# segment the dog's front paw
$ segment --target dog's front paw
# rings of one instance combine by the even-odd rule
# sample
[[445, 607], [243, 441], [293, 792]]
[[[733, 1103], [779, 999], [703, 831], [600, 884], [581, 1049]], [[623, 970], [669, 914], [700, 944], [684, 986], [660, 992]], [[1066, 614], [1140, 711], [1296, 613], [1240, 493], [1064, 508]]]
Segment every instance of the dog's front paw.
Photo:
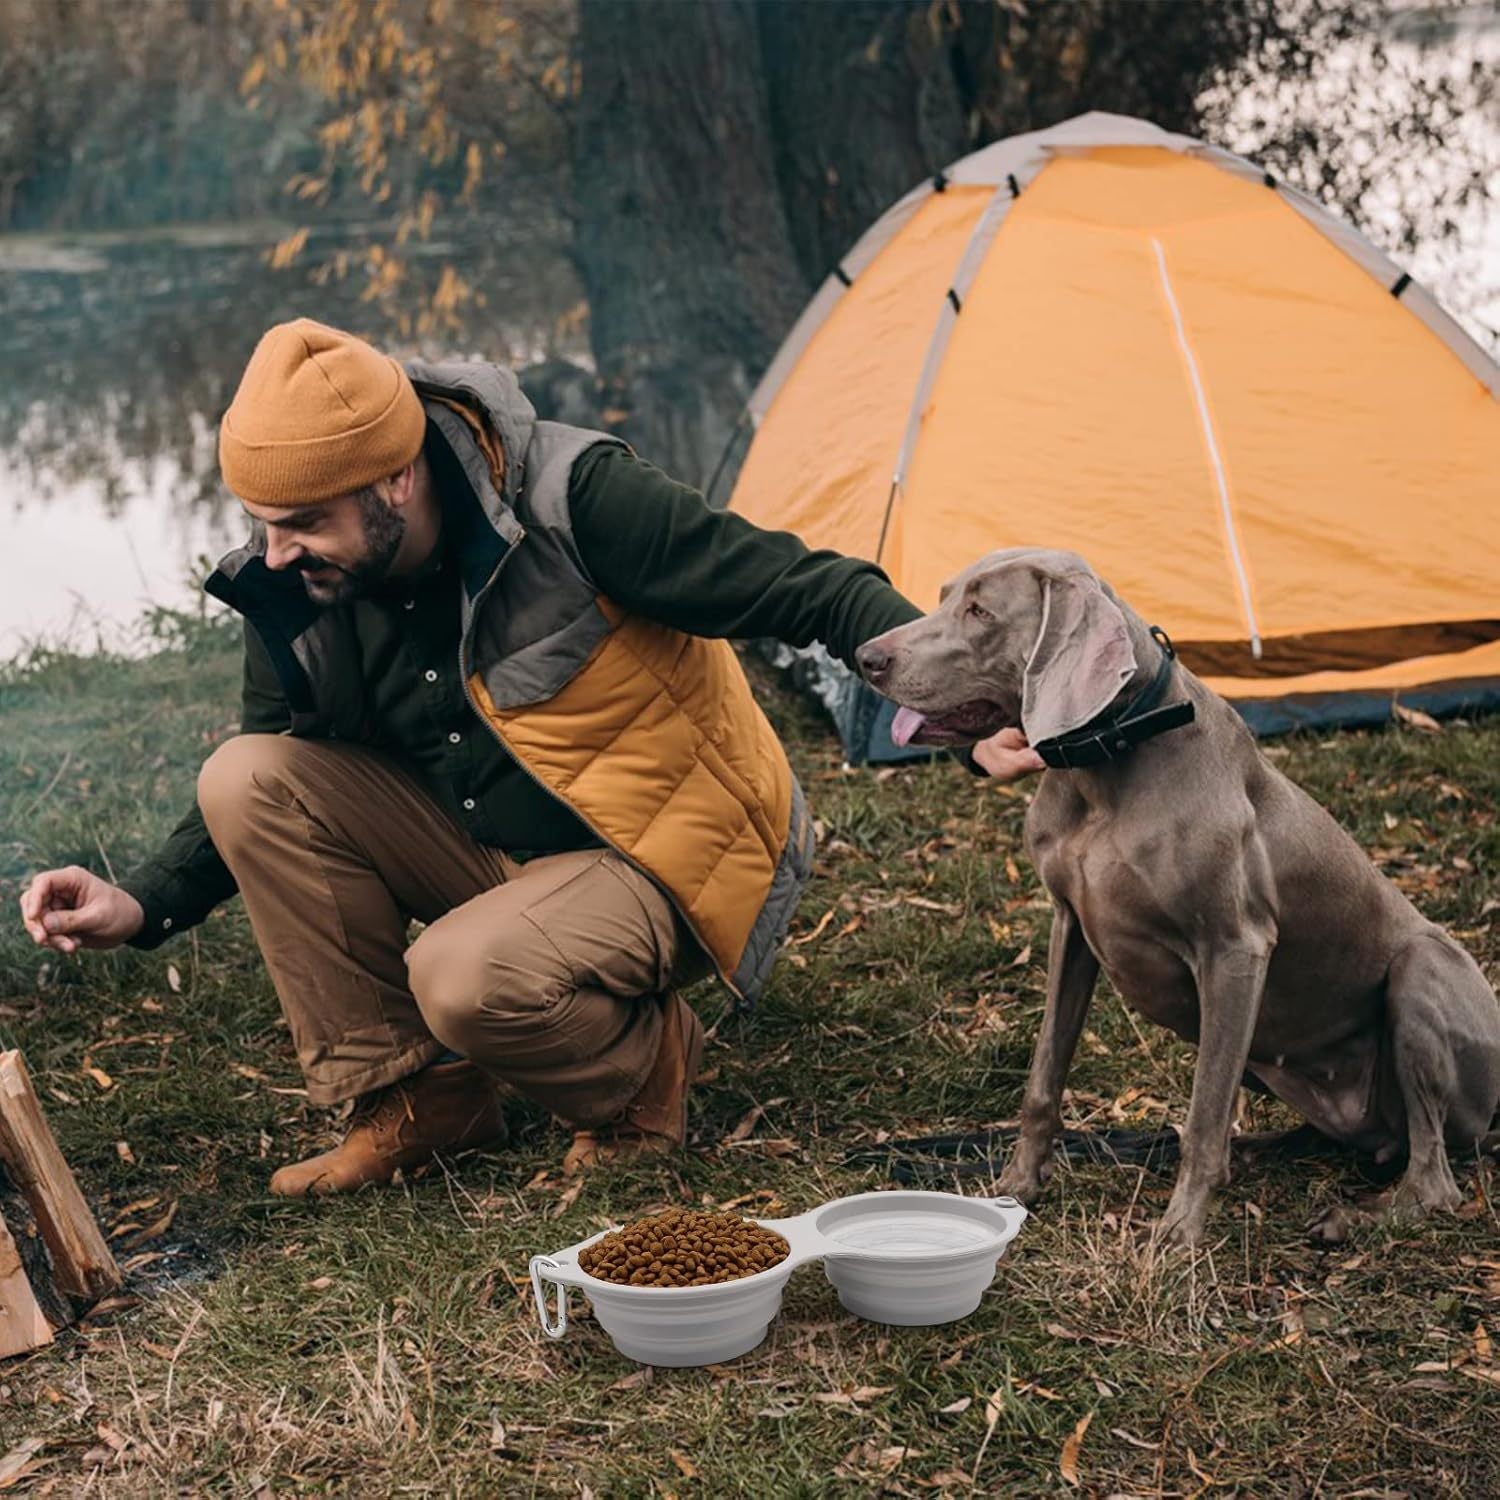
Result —
[[1422, 1173], [1409, 1168], [1394, 1192], [1391, 1202], [1391, 1212], [1394, 1216], [1417, 1218], [1456, 1211], [1466, 1201], [1445, 1161], [1441, 1171]]
[[997, 1195], [1013, 1197], [1023, 1204], [1031, 1204], [1040, 1194], [1045, 1181], [1050, 1174], [1046, 1167], [1036, 1167], [1020, 1162], [1012, 1162], [1003, 1169], [997, 1184]]
[[1156, 1226], [1154, 1238], [1160, 1241], [1182, 1246], [1196, 1245], [1203, 1237], [1211, 1200], [1206, 1192], [1184, 1192], [1180, 1185], [1174, 1192], [1166, 1210]]

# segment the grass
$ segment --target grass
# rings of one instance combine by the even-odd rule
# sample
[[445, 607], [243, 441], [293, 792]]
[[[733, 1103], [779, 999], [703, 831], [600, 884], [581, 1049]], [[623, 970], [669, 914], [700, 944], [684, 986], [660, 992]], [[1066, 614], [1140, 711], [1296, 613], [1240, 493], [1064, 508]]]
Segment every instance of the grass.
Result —
[[[330, 1138], [328, 1118], [307, 1109], [278, 1008], [238, 901], [163, 950], [61, 958], [34, 950], [13, 913], [28, 874], [67, 861], [121, 873], [175, 821], [206, 751], [232, 728], [239, 665], [232, 636], [188, 621], [150, 662], [40, 650], [0, 675], [0, 1042], [23, 1047], [66, 1152], [129, 1270], [128, 1292], [46, 1350], [0, 1367], [0, 1456], [39, 1438], [15, 1488], [40, 1494], [299, 1493], [615, 1496], [1047, 1494], [1206, 1494], [1477, 1495], [1500, 1493], [1500, 1373], [1486, 1329], [1500, 1330], [1500, 1257], [1489, 1170], [1460, 1165], [1468, 1202], [1458, 1217], [1364, 1230], [1344, 1247], [1315, 1249], [1302, 1228], [1316, 1209], [1363, 1186], [1346, 1159], [1256, 1167], [1223, 1192], [1203, 1251], [1157, 1254], [1143, 1230], [1170, 1193], [1170, 1171], [1063, 1164], [976, 1316], [942, 1329], [891, 1331], [846, 1316], [817, 1269], [796, 1273], [769, 1342], [723, 1369], [641, 1372], [580, 1312], [563, 1342], [542, 1339], [523, 1284], [528, 1256], [673, 1201], [792, 1213], [887, 1179], [843, 1164], [850, 1147], [1013, 1117], [1042, 1003], [1048, 909], [1020, 845], [1027, 790], [983, 784], [950, 765], [847, 774], [820, 718], [766, 682], [762, 690], [824, 825], [819, 870], [770, 991], [753, 1021], [723, 1020], [696, 1094], [691, 1149], [676, 1162], [593, 1177], [575, 1197], [555, 1175], [564, 1135], [518, 1107], [511, 1144], [351, 1200], [299, 1205], [266, 1196], [269, 1170]], [[1500, 966], [1500, 723], [1422, 733], [1412, 728], [1285, 741], [1271, 749], [1429, 913], [1462, 937], [1493, 977]], [[1192, 1054], [1100, 994], [1070, 1080], [1069, 1125], [1158, 1127], [1185, 1112]], [[707, 989], [694, 995], [712, 1020], [722, 1005]]]

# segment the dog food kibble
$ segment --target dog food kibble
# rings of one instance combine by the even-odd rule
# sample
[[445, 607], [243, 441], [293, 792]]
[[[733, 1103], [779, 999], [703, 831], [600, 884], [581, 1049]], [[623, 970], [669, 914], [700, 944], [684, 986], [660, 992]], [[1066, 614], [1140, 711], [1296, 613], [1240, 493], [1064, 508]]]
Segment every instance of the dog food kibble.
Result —
[[782, 1262], [790, 1251], [786, 1241], [780, 1236], [734, 1214], [715, 1214], [674, 1208], [614, 1231], [581, 1252], [577, 1260], [582, 1269], [597, 1278], [618, 1284], [659, 1287], [702, 1286], [744, 1278]]

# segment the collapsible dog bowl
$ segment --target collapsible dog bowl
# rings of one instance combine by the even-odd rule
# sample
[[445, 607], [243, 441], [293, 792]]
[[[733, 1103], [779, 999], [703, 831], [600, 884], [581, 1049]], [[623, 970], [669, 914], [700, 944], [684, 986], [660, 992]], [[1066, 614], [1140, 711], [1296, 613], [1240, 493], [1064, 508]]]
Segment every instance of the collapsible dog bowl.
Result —
[[[529, 1267], [540, 1323], [547, 1336], [561, 1338], [567, 1327], [567, 1289], [574, 1286], [587, 1294], [598, 1319], [621, 1353], [638, 1362], [669, 1367], [725, 1362], [758, 1346], [779, 1312], [785, 1283], [798, 1266], [818, 1258], [845, 1308], [864, 1320], [903, 1326], [929, 1326], [953, 1321], [974, 1311], [995, 1275], [998, 1260], [1028, 1215], [1014, 1198], [971, 1198], [935, 1191], [868, 1192], [840, 1199], [796, 1217], [753, 1221], [785, 1238], [790, 1252], [779, 1264], [741, 1279], [699, 1287], [646, 1287], [615, 1284], [592, 1276], [577, 1263], [579, 1253], [603, 1237], [606, 1230], [551, 1256], [533, 1256]], [[555, 1317], [549, 1312], [547, 1282], [558, 1285]]]

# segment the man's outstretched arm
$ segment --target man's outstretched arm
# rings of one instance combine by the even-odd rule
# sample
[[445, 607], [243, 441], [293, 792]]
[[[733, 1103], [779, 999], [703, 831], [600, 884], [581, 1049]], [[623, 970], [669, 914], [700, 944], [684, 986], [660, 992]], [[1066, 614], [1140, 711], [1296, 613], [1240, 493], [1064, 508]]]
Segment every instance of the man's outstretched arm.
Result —
[[626, 451], [603, 445], [587, 452], [574, 467], [569, 505], [580, 555], [602, 592], [624, 609], [694, 635], [736, 639], [775, 638], [798, 648], [819, 642], [854, 671], [856, 647], [884, 631], [920, 617], [923, 612], [899, 593], [876, 565], [827, 550], [811, 550], [791, 532], [765, 530], [737, 515], [711, 509], [700, 493]]
[[[580, 556], [604, 594], [623, 608], [694, 635], [735, 639], [774, 638], [799, 648], [817, 641], [856, 672], [855, 652], [866, 640], [921, 616], [922, 611], [895, 589], [877, 565], [827, 550], [811, 550], [791, 532], [764, 530], [740, 516], [711, 509], [699, 493], [622, 449], [602, 445], [585, 453], [574, 468], [569, 506]], [[1018, 730], [1007, 730], [958, 757], [972, 771], [1008, 780], [1043, 768]]]

